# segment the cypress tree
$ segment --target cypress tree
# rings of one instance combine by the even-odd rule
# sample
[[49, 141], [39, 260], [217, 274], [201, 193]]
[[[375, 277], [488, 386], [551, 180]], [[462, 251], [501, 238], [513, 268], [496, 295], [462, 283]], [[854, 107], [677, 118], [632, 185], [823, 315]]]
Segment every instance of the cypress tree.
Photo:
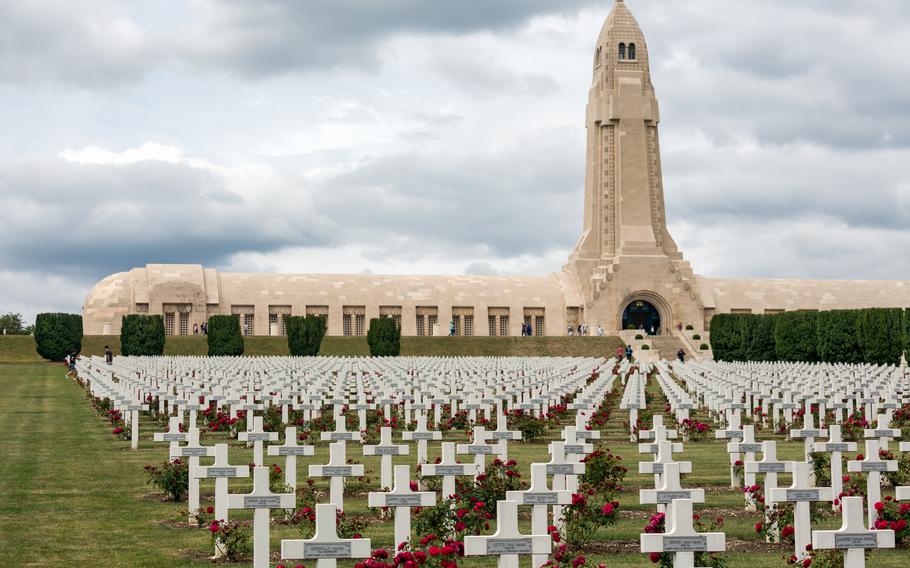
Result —
[[238, 356], [244, 353], [244, 342], [240, 326], [240, 319], [238, 315], [220, 315], [218, 316], [210, 316], [208, 322], [207, 340], [208, 346], [208, 356]]

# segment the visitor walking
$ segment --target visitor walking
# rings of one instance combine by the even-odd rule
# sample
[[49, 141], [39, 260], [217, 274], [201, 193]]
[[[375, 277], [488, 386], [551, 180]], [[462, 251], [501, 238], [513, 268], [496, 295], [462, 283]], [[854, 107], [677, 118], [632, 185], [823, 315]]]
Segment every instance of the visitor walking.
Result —
[[207, 335], [207, 322], [203, 322], [201, 326], [201, 330], [203, 335]]
[[194, 323], [193, 328], [193, 335], [198, 335], [199, 333], [199, 327], [198, 323]]
[[570, 337], [574, 336], [574, 332], [572, 324], [568, 326], [567, 335]]
[[454, 338], [455, 334], [455, 324], [454, 319], [450, 321], [449, 332], [449, 336]]
[[685, 363], [685, 353], [683, 349], [680, 349], [677, 354], [677, 357], [681, 363]]
[[602, 325], [598, 324], [597, 329], [597, 336], [600, 337], [604, 337], [605, 335], [605, 331]]
[[108, 365], [112, 365], [113, 359], [113, 354], [111, 348], [107, 345], [106, 344], [104, 348], [105, 350], [105, 358], [106, 362]]
[[625, 349], [625, 353], [627, 361], [631, 363], [632, 362], [633, 354], [633, 350], [631, 345], [627, 345]]

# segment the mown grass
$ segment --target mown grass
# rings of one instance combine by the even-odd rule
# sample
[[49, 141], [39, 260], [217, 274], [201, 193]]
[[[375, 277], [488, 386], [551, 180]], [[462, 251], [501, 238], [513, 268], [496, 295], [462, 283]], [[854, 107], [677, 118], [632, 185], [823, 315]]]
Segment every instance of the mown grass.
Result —
[[[403, 356], [552, 356], [557, 357], [602, 356], [611, 357], [622, 343], [618, 337], [404, 337], [401, 341]], [[30, 336], [0, 336], [0, 363], [28, 363], [43, 361], [35, 350], [34, 338]], [[320, 356], [353, 357], [369, 357], [369, 348], [365, 337], [325, 337], [320, 352]], [[289, 356], [287, 337], [253, 336], [244, 338], [245, 354], [249, 356]], [[179, 356], [205, 356], [207, 352], [207, 341], [205, 336], [171, 336], [166, 339], [165, 354]], [[118, 356], [120, 352], [119, 336], [84, 336], [82, 346], [82, 355], [103, 355], [107, 344]]]
[[[185, 505], [168, 502], [149, 484], [142, 467], [147, 463], [160, 464], [167, 459], [167, 446], [150, 441], [157, 424], [144, 414], [140, 424], [140, 450], [130, 452], [128, 442], [113, 439], [109, 424], [95, 413], [83, 390], [64, 377], [62, 366], [42, 365], [5, 365], [0, 368], [0, 427], [4, 440], [3, 457], [0, 461], [0, 566], [42, 566], [193, 567], [210, 566], [211, 543], [206, 530], [181, 527], [170, 523], [185, 511]], [[694, 473], [683, 481], [686, 487], [706, 487], [709, 503], [698, 507], [705, 515], [725, 517], [729, 545], [751, 544], [750, 551], [727, 553], [730, 568], [785, 566], [783, 558], [791, 553], [786, 546], [768, 546], [758, 542], [753, 531], [755, 516], [742, 512], [743, 494], [729, 488], [728, 459], [721, 442], [689, 443], [681, 459], [692, 461]], [[605, 562], [609, 566], [653, 566], [646, 556], [635, 553], [638, 536], [652, 509], [638, 504], [638, 489], [652, 483], [652, 477], [636, 473], [640, 456], [623, 431], [624, 413], [617, 412], [604, 434], [606, 444], [623, 457], [630, 470], [622, 496], [620, 522], [597, 538], [602, 542], [625, 544], [628, 554], [588, 553], [589, 563]], [[346, 512], [370, 521], [363, 536], [373, 539], [373, 548], [392, 543], [392, 522], [380, 522], [367, 506], [364, 492], [346, 497]], [[511, 443], [509, 455], [519, 461], [521, 471], [527, 475], [529, 463], [547, 460], [546, 444], [558, 434], [551, 430], [544, 439], [531, 444]], [[880, 568], [905, 567], [909, 556], [906, 551], [876, 553], [868, 565]], [[272, 527], [272, 546], [276, 563], [280, 539], [299, 537], [298, 528], [277, 525]], [[359, 446], [350, 444], [348, 457], [363, 462], [375, 481], [378, 475], [378, 459], [362, 457]], [[326, 463], [327, 447], [321, 443], [314, 458], [301, 459], [298, 468], [301, 483], [306, 477], [306, 463]], [[801, 444], [778, 439], [783, 459], [797, 459], [801, 454]], [[251, 451], [232, 441], [231, 462], [241, 464], [252, 461]], [[493, 559], [470, 558], [461, 563], [468, 568], [495, 566]], [[213, 485], [203, 483], [203, 505], [211, 504]], [[231, 491], [247, 491], [250, 483], [238, 479]], [[206, 434], [205, 443], [225, 441], [223, 434]], [[817, 526], [834, 528], [840, 521], [832, 516]], [[232, 512], [232, 519], [250, 519], [250, 515]], [[522, 530], [528, 532], [529, 522], [525, 515], [520, 522]], [[414, 463], [413, 454], [395, 463]], [[432, 445], [429, 454], [435, 456], [439, 447]], [[327, 489], [321, 479], [316, 487]], [[270, 457], [269, 463], [283, 463]]]

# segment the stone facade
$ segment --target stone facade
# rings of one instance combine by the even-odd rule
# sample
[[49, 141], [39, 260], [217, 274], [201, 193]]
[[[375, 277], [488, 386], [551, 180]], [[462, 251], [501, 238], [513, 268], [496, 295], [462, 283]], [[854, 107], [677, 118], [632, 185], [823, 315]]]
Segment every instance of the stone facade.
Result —
[[284, 315], [326, 315], [329, 335], [363, 335], [371, 317], [396, 317], [404, 335], [448, 335], [451, 322], [458, 335], [520, 335], [523, 322], [531, 324], [535, 335], [562, 335], [582, 322], [614, 334], [623, 328], [623, 315], [629, 305], [649, 305], [659, 314], [661, 333], [673, 333], [680, 322], [704, 331], [715, 313], [743, 312], [762, 313], [795, 310], [910, 306], [910, 282], [715, 279], [695, 275], [666, 228], [659, 140], [659, 104], [651, 81], [648, 48], [640, 27], [623, 0], [617, 0], [596, 43], [593, 61], [593, 78], [586, 115], [587, 153], [583, 233], [562, 272], [543, 277], [477, 276], [404, 276], [223, 273], [197, 265], [152, 265], [109, 276], [91, 290], [84, 306], [85, 334], [118, 334], [121, 316], [130, 313], [164, 314], [168, 334], [185, 334], [212, 314], [239, 314], [245, 333], [257, 335], [282, 334]]

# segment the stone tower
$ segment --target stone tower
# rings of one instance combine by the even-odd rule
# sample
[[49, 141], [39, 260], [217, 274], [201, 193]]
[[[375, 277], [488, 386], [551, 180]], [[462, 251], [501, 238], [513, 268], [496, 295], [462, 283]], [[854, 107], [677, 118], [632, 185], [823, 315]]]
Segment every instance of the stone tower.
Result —
[[599, 323], [612, 332], [621, 329], [624, 310], [631, 304], [650, 304], [660, 313], [661, 327], [669, 331], [680, 321], [701, 327], [704, 314], [691, 268], [678, 249], [666, 226], [658, 131], [659, 106], [651, 80], [648, 49], [641, 28], [623, 0], [616, 0], [595, 47], [593, 62], [593, 80], [586, 112], [587, 150], [583, 232], [565, 268], [576, 280], [585, 302], [584, 318], [590, 323]]

